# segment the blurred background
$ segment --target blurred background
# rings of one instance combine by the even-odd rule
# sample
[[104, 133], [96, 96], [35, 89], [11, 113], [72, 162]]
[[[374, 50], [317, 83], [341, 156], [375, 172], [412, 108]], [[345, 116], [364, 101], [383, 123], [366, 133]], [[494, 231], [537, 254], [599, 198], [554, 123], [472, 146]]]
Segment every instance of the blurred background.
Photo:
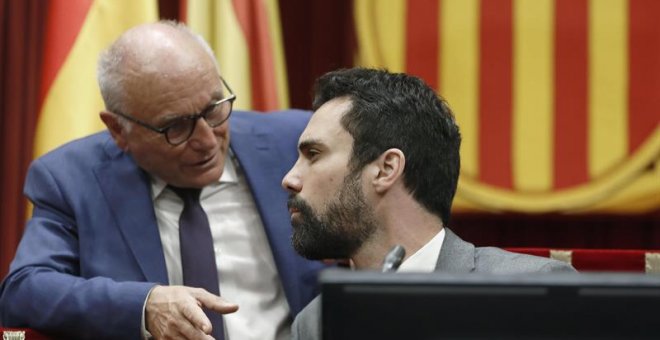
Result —
[[32, 159], [68, 141], [104, 128], [97, 114], [103, 107], [94, 74], [97, 54], [128, 28], [143, 22], [171, 19], [187, 22], [193, 30], [206, 37], [216, 52], [223, 75], [239, 97], [235, 108], [265, 111], [292, 108], [310, 109], [313, 79], [335, 68], [358, 66], [382, 67], [419, 76], [438, 91], [454, 111], [463, 136], [461, 177], [450, 227], [467, 240], [479, 245], [565, 249], [660, 249], [660, 1], [653, 0], [151, 0], [0, 0], [0, 277], [4, 277], [21, 236], [30, 209], [21, 191], [26, 171]]

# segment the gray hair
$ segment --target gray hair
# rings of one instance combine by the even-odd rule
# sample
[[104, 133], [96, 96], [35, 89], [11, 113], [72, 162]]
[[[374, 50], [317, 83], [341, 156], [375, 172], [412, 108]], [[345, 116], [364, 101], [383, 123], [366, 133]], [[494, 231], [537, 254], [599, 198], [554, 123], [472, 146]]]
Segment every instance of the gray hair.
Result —
[[[97, 66], [97, 79], [102, 97], [105, 105], [105, 109], [111, 112], [118, 112], [127, 113], [126, 102], [127, 94], [124, 89], [125, 75], [125, 68], [121, 66], [129, 59], [129, 47], [126, 43], [126, 35], [122, 35], [119, 39], [114, 42], [111, 46], [100, 54]], [[213, 60], [216, 68], [219, 70], [218, 64], [212, 48], [202, 36], [194, 32], [183, 23], [170, 20], [162, 20], [157, 23], [162, 24], [173, 28], [196, 41]], [[125, 129], [130, 129], [131, 123], [124, 118], [118, 116], [120, 125]]]

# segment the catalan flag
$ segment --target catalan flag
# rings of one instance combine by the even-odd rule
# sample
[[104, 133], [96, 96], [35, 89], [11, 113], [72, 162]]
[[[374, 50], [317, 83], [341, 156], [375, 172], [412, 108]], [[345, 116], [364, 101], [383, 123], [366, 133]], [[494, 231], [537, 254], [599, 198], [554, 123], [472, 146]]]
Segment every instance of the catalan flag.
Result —
[[211, 45], [216, 54], [222, 75], [228, 82], [237, 95], [236, 108], [264, 111], [289, 108], [288, 89], [278, 5], [277, 0], [180, 0], [183, 14], [181, 19], [192, 29], [203, 36]]
[[35, 138], [34, 153], [37, 157], [68, 141], [100, 130], [104, 128], [98, 114], [104, 107], [96, 79], [96, 64], [99, 53], [128, 28], [142, 23], [156, 21], [158, 17], [156, 0], [51, 0], [48, 7], [44, 45], [44, 59], [39, 96], [40, 110]]
[[355, 0], [355, 18], [359, 47], [357, 62], [361, 66], [384, 67], [417, 75], [438, 90], [454, 110], [464, 139], [461, 151], [462, 170], [455, 208], [460, 209], [530, 212], [643, 212], [660, 208], [660, 6], [660, 2], [653, 0]]

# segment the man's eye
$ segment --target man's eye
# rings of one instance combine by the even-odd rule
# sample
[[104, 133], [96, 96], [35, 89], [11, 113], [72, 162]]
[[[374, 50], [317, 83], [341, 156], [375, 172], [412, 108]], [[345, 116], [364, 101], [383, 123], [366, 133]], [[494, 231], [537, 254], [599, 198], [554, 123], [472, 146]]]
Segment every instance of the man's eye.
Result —
[[306, 154], [307, 158], [311, 159], [315, 159], [316, 158], [320, 155], [320, 151], [316, 149], [311, 148], [306, 150]]
[[179, 132], [187, 130], [189, 123], [188, 125], [185, 121], [177, 120], [179, 121], [175, 121], [169, 124], [169, 129], [173, 131], [171, 132]]

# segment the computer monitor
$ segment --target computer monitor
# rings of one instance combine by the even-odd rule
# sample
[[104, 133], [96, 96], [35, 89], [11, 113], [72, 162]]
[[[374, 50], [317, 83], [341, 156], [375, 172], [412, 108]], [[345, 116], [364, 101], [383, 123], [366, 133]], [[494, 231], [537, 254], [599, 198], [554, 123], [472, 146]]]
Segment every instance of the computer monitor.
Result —
[[606, 273], [598, 274], [554, 274], [514, 275], [453, 274], [438, 272], [428, 274], [360, 272], [334, 269], [323, 272], [320, 277], [322, 296], [322, 332], [324, 340], [406, 339], [410, 340], [461, 339], [660, 339], [660, 276], [640, 274]]

